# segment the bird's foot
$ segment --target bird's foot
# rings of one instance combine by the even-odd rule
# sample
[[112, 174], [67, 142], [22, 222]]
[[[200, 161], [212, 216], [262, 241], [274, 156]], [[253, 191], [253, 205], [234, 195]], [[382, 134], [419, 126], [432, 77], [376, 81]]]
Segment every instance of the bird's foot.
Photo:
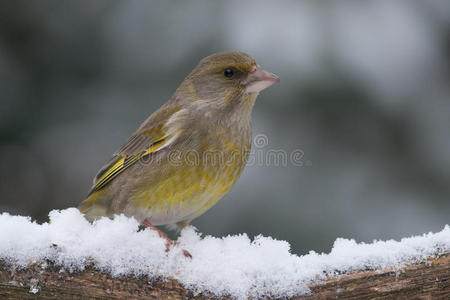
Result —
[[[178, 244], [178, 243], [172, 240], [162, 231], [156, 227], [152, 225], [148, 219], [146, 219], [141, 223], [148, 228], [157, 232], [160, 237], [166, 241], [166, 252], [169, 252], [171, 248]], [[187, 250], [183, 249], [182, 250], [183, 254], [185, 257], [192, 258], [192, 256]]]

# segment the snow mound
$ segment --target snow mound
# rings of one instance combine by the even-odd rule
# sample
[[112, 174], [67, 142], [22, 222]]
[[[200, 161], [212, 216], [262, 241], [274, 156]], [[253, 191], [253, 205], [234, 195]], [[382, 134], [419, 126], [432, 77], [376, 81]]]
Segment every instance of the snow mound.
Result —
[[[29, 217], [13, 216], [7, 213], [0, 214], [0, 259], [14, 265], [25, 266], [32, 261], [44, 261], [49, 260], [69, 270], [81, 270], [94, 260], [95, 267], [114, 276], [127, 275], [147, 275], [151, 277], [173, 277], [186, 287], [196, 292], [208, 292], [218, 296], [229, 296], [240, 298], [269, 296], [276, 297], [287, 297], [309, 293], [308, 285], [319, 282], [331, 276], [364, 270], [379, 270], [389, 268], [399, 268], [406, 264], [422, 262], [428, 258], [450, 252], [450, 229], [447, 224], [442, 231], [403, 239], [399, 241], [378, 241], [368, 244], [340, 238], [336, 240], [330, 254], [321, 254], [311, 251], [308, 255], [298, 256], [290, 253], [289, 242], [276, 240], [270, 237], [258, 236], [252, 241], [246, 234], [219, 238], [209, 236], [203, 237], [191, 226], [183, 230], [179, 239], [180, 245], [165, 253], [165, 242], [153, 231], [147, 229], [138, 231], [138, 224], [135, 219], [117, 215], [113, 220], [105, 218], [90, 224], [76, 208], [70, 208], [62, 211], [50, 211], [50, 223], [39, 224], [32, 222]], [[193, 259], [186, 258], [182, 253], [182, 248], [192, 253]]]

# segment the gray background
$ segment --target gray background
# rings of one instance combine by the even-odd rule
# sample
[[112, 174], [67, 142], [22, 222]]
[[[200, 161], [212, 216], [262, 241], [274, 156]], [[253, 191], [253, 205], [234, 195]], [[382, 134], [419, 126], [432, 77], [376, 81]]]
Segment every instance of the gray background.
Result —
[[201, 232], [218, 236], [247, 232], [251, 237], [259, 233], [290, 241], [296, 254], [310, 250], [328, 251], [336, 237], [351, 237], [361, 241], [395, 238], [439, 230], [450, 221], [450, 84], [450, 1], [394, 1], [375, 1], [1, 1], [0, 6], [0, 211], [29, 215], [44, 222], [50, 209], [76, 206], [86, 194], [97, 171], [147, 116], [167, 100], [175, 89], [201, 58], [212, 53], [227, 50], [241, 50], [253, 55], [263, 67], [279, 75], [282, 82], [261, 93], [257, 101], [253, 115], [254, 135], [265, 134], [269, 144], [258, 151], [281, 150], [290, 153], [296, 149], [303, 151], [302, 166], [278, 166], [269, 163], [249, 165], [233, 190], [211, 210], [193, 222]]

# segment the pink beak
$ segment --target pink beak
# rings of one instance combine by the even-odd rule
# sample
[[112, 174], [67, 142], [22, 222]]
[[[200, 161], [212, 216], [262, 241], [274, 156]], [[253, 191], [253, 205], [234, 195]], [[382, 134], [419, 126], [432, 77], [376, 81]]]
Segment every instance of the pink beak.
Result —
[[258, 93], [264, 89], [269, 87], [275, 83], [280, 81], [280, 79], [276, 75], [265, 70], [259, 67], [249, 74], [245, 82], [245, 92], [248, 93]]

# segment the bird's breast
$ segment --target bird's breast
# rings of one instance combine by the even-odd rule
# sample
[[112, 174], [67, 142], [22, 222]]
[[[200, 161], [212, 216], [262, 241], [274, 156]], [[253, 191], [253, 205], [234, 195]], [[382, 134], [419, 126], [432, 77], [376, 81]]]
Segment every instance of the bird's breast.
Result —
[[158, 180], [150, 186], [144, 184], [133, 194], [133, 205], [129, 207], [130, 214], [148, 219], [155, 225], [169, 224], [186, 220], [190, 220], [200, 215], [220, 200], [233, 186], [242, 172], [248, 159], [250, 148], [250, 141], [248, 137], [230, 135], [223, 130], [216, 130], [214, 134], [209, 134], [171, 150], [172, 154], [168, 155], [168, 165], [161, 166], [167, 170], [160, 171]]

